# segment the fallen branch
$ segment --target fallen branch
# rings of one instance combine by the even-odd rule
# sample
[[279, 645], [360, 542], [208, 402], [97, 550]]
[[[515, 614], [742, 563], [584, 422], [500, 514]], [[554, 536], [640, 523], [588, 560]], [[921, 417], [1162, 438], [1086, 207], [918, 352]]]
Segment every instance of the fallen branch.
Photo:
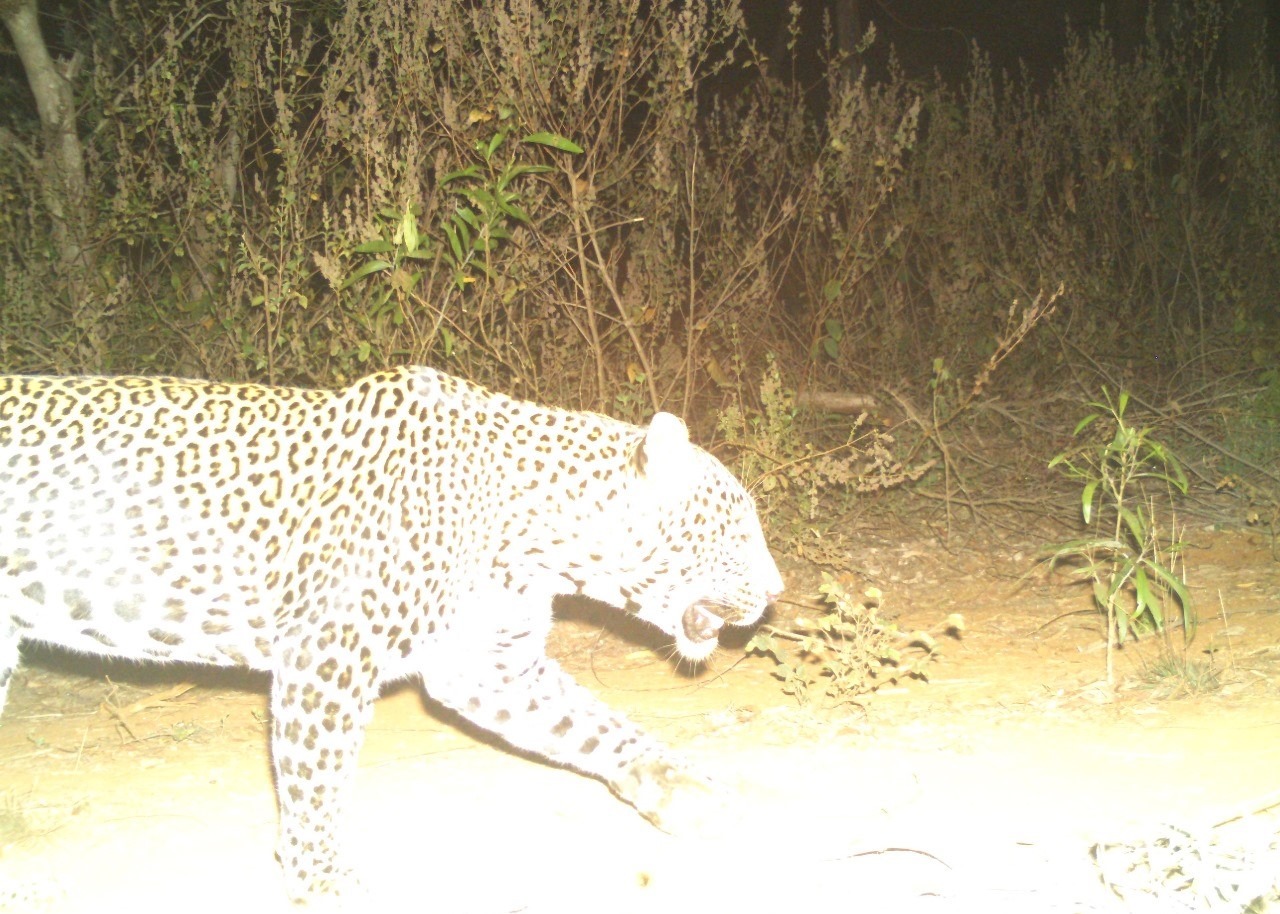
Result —
[[809, 391], [800, 392], [796, 398], [796, 406], [801, 409], [842, 414], [857, 414], [865, 411], [878, 410], [881, 406], [875, 396], [847, 391]]

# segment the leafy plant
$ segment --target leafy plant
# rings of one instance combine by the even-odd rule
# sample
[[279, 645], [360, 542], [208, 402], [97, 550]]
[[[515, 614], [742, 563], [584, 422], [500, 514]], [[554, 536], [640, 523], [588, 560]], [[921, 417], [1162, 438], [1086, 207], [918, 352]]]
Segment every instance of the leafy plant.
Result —
[[1170, 652], [1166, 652], [1145, 668], [1142, 679], [1161, 695], [1192, 695], [1216, 690], [1222, 683], [1221, 671], [1215, 666], [1214, 656], [1211, 652], [1208, 660], [1193, 659]]
[[[853, 702], [860, 696], [904, 677], [927, 678], [925, 667], [937, 656], [938, 648], [934, 637], [925, 631], [901, 632], [896, 625], [882, 621], [877, 615], [883, 598], [878, 588], [869, 588], [861, 601], [851, 594], [845, 581], [825, 572], [819, 590], [823, 598], [824, 613], [813, 619], [798, 617], [790, 628], [764, 625], [748, 643], [747, 651], [772, 658], [776, 666], [773, 675], [783, 682], [783, 692], [794, 697], [800, 705], [830, 708]], [[963, 630], [963, 619], [957, 614], [948, 619], [947, 627], [953, 631]]]
[[1137, 427], [1125, 418], [1130, 396], [1123, 390], [1114, 401], [1104, 387], [1102, 401], [1088, 404], [1094, 410], [1077, 424], [1073, 433], [1076, 438], [1094, 426], [1108, 429], [1102, 437], [1055, 456], [1048, 466], [1063, 468], [1068, 475], [1082, 482], [1081, 501], [1083, 521], [1092, 528], [1092, 535], [1049, 547], [1050, 566], [1073, 559], [1081, 564], [1074, 572], [1092, 582], [1094, 602], [1107, 616], [1107, 683], [1114, 685], [1114, 649], [1128, 637], [1150, 631], [1163, 632], [1172, 610], [1180, 617], [1188, 640], [1193, 634], [1196, 622], [1189, 591], [1177, 568], [1184, 543], [1178, 539], [1174, 520], [1167, 542], [1161, 539], [1163, 512], [1157, 511], [1155, 487], [1163, 490], [1162, 503], [1172, 502], [1174, 492], [1185, 494], [1189, 485], [1178, 460], [1153, 434], [1149, 427]]
[[[1270, 367], [1260, 373], [1258, 377], [1259, 389], [1241, 398], [1240, 405], [1225, 415], [1225, 432], [1230, 451], [1249, 461], [1264, 463], [1274, 459], [1280, 437], [1280, 368]], [[1280, 354], [1272, 355], [1268, 353], [1263, 358], [1278, 359]]]
[[183, 721], [179, 721], [170, 726], [168, 732], [171, 739], [175, 742], [183, 742], [201, 732], [201, 728], [193, 722]]
[[613, 415], [624, 420], [643, 425], [651, 414], [646, 388], [647, 377], [632, 364], [626, 371], [627, 386], [620, 386], [613, 399]]
[[[432, 232], [420, 226], [421, 206], [413, 203], [400, 209], [385, 207], [379, 211], [382, 233], [354, 247], [353, 254], [369, 257], [337, 286], [341, 292], [378, 276], [383, 286], [358, 317], [367, 332], [354, 357], [363, 364], [372, 352], [371, 340], [377, 339], [376, 325], [386, 319], [397, 328], [405, 322], [407, 314], [424, 311], [432, 316], [430, 329], [418, 336], [436, 343], [445, 359], [452, 359], [459, 335], [465, 332], [449, 315], [449, 295], [465, 295], [479, 277], [495, 284], [500, 279], [491, 256], [511, 239], [512, 226], [532, 223], [515, 182], [521, 177], [553, 171], [551, 166], [504, 159], [499, 153], [509, 134], [504, 128], [487, 140], [477, 141], [474, 148], [484, 165], [471, 164], [442, 176], [438, 184], [454, 198], [452, 207], [440, 217]], [[582, 147], [557, 134], [537, 131], [519, 141], [574, 154], [582, 154]], [[434, 265], [445, 264], [452, 289], [420, 291], [424, 275], [430, 277]], [[444, 297], [438, 301], [432, 291], [441, 291]], [[517, 291], [512, 283], [506, 297]]]

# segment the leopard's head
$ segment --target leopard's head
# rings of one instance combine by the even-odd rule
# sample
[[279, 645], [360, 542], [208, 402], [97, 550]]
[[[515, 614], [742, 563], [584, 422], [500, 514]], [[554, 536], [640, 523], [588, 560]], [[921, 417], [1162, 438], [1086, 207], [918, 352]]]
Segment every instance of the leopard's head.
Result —
[[686, 425], [673, 414], [658, 413], [630, 455], [627, 499], [635, 580], [623, 589], [623, 597], [636, 615], [673, 637], [679, 653], [688, 660], [703, 661], [715, 650], [722, 625], [749, 625], [757, 621], [785, 587], [768, 549], [753, 498], [717, 459], [689, 441]]

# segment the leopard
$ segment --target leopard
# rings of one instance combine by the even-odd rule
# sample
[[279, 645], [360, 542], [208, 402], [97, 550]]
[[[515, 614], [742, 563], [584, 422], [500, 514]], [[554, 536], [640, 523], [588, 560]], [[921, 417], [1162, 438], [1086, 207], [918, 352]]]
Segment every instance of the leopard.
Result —
[[342, 818], [373, 702], [388, 683], [416, 679], [428, 698], [522, 753], [597, 779], [661, 830], [671, 830], [681, 796], [709, 784], [702, 772], [596, 697], [549, 657], [546, 644], [558, 599], [583, 597], [643, 620], [674, 650], [672, 657], [699, 665], [713, 655], [725, 626], [752, 626], [785, 589], [751, 493], [714, 455], [692, 443], [684, 420], [660, 411], [644, 427], [590, 412], [536, 405], [425, 366], [406, 366], [374, 373], [337, 390], [136, 376], [0, 376], [0, 712], [24, 642], [129, 661], [240, 667], [269, 673], [269, 740], [279, 816], [277, 854], [289, 898], [304, 904], [362, 892], [343, 844]]

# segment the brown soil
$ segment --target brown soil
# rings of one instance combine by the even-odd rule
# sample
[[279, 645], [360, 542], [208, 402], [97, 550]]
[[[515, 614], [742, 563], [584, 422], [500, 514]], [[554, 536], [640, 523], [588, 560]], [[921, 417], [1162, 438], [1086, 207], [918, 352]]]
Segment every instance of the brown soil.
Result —
[[[962, 612], [968, 628], [960, 640], [943, 640], [928, 682], [905, 681], [836, 710], [806, 710], [782, 693], [770, 662], [727, 647], [696, 677], [672, 668], [661, 645], [637, 641], [634, 630], [576, 617], [558, 622], [551, 649], [585, 685], [700, 762], [734, 799], [734, 827], [718, 837], [671, 838], [654, 830], [594, 781], [511, 755], [434, 714], [411, 685], [392, 690], [378, 705], [351, 801], [348, 842], [380, 910], [471, 912], [677, 911], [731, 904], [738, 910], [1109, 911], [1145, 909], [1136, 890], [1123, 905], [1104, 889], [1089, 849], [1097, 843], [1140, 848], [1117, 857], [1122, 865], [1180, 853], [1182, 877], [1191, 876], [1190, 849], [1159, 844], [1170, 823], [1222, 857], [1205, 865], [1218, 874], [1237, 862], [1248, 871], [1274, 864], [1280, 784], [1280, 571], [1264, 535], [1190, 530], [1187, 569], [1203, 620], [1187, 657], [1215, 666], [1218, 687], [1193, 693], [1179, 677], [1154, 678], [1159, 642], [1129, 646], [1116, 659], [1125, 689], [1105, 689], [1101, 626], [1083, 589], [1030, 570], [1036, 545], [972, 541], [943, 549], [936, 540], [859, 536], [858, 570], [885, 593], [885, 610], [904, 628], [933, 626], [949, 613]], [[0, 908], [35, 912], [285, 910], [273, 853], [276, 820], [265, 729], [266, 680], [189, 669], [96, 664], [83, 658], [28, 651], [0, 726]], [[805, 611], [816, 571], [784, 567], [791, 589], [777, 621]], [[1189, 890], [1153, 902], [1149, 910], [1196, 910]]]

